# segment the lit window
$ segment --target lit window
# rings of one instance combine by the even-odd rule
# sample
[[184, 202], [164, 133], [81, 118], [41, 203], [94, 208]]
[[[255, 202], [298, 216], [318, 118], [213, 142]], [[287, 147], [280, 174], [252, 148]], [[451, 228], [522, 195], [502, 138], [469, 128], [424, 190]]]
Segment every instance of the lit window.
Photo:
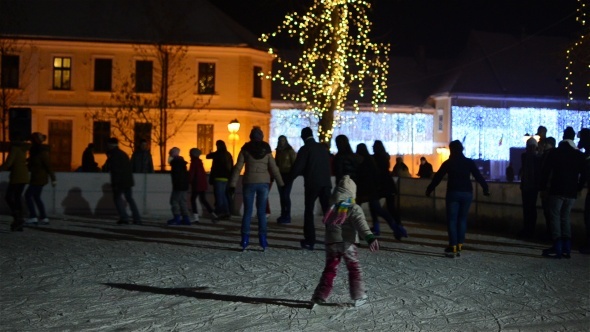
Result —
[[215, 93], [215, 63], [199, 63], [198, 68], [198, 94], [207, 94], [211, 95]]
[[71, 57], [55, 57], [53, 64], [53, 89], [58, 90], [71, 90]]

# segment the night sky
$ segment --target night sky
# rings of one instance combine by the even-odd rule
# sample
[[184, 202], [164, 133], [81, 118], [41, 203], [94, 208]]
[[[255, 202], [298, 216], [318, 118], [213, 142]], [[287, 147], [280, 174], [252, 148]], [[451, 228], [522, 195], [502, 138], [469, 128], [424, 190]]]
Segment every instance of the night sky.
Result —
[[[454, 56], [461, 50], [471, 30], [505, 33], [516, 35], [536, 35], [561, 36], [574, 39], [579, 36], [581, 25], [575, 21], [577, 4], [577, 0], [398, 0], [373, 0], [373, 11], [370, 15], [374, 24], [372, 37], [374, 41], [391, 43], [391, 55], [413, 56], [420, 47], [424, 47], [428, 57], [445, 58]], [[312, 0], [212, 0], [213, 3], [242, 25], [257, 35], [266, 32], [272, 32], [281, 22], [285, 13], [293, 11], [303, 12]], [[272, 45], [279, 48], [287, 45]]]

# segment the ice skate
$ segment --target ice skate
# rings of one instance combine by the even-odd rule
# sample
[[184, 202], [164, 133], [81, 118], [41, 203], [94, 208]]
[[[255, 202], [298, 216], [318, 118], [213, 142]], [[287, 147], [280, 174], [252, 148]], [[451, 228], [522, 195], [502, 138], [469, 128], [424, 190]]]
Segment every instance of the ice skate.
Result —
[[458, 256], [457, 253], [457, 246], [450, 246], [446, 248], [445, 247], [444, 253], [445, 251], [445, 256], [450, 258], [454, 258]]
[[359, 307], [365, 304], [368, 300], [368, 296], [365, 294], [359, 299], [354, 300], [354, 307]]

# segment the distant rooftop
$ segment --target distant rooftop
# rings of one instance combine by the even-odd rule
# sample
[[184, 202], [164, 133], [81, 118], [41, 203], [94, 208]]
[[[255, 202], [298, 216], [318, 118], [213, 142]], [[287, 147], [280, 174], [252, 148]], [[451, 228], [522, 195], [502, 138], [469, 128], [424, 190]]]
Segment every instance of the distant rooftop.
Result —
[[241, 26], [207, 0], [0, 0], [0, 35], [40, 39], [133, 43], [139, 44], [160, 42], [169, 44], [247, 47], [263, 50], [268, 48], [265, 44], [258, 41], [257, 37]]

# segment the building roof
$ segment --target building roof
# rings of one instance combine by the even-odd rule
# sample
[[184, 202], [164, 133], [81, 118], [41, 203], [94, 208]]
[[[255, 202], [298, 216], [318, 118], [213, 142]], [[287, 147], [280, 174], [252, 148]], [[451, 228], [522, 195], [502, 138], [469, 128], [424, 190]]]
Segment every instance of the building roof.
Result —
[[[452, 66], [446, 79], [434, 93], [489, 95], [503, 97], [566, 99], [565, 85], [566, 69], [566, 49], [572, 42], [562, 38], [535, 36], [519, 37], [510, 35], [475, 31], [471, 35], [463, 53]], [[584, 92], [581, 88], [574, 91], [574, 97], [582, 100], [587, 99], [587, 91], [585, 99]]]
[[144, 44], [163, 43], [167, 44], [248, 47], [263, 50], [269, 49], [264, 43], [259, 42], [257, 37], [241, 26], [207, 0], [0, 0], [0, 35], [41, 39], [131, 43]]

